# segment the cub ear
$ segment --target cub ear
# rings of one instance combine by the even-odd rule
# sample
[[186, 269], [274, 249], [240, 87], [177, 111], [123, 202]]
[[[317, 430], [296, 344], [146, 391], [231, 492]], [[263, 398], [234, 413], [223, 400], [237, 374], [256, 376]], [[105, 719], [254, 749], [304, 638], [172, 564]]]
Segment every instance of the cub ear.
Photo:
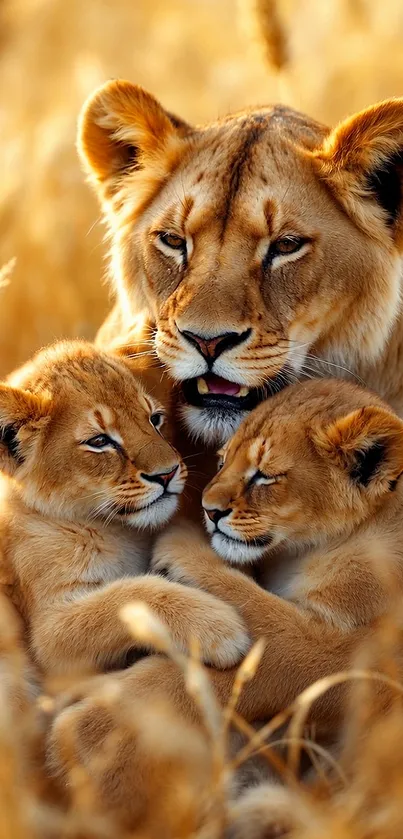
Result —
[[19, 466], [23, 464], [30, 447], [35, 436], [49, 417], [50, 400], [44, 396], [37, 396], [23, 390], [0, 384], [0, 469], [9, 474], [13, 474]]
[[314, 154], [321, 175], [358, 225], [371, 235], [378, 237], [384, 233], [385, 222], [395, 239], [400, 238], [402, 231], [403, 128], [403, 97], [384, 101], [365, 110], [340, 123], [328, 136], [321, 147]]
[[395, 415], [382, 407], [369, 406], [354, 411], [326, 426], [318, 426], [311, 430], [311, 438], [316, 448], [323, 457], [329, 458], [338, 466], [348, 472], [351, 479], [355, 484], [372, 491], [376, 496], [394, 488], [398, 479], [403, 472], [403, 422]]
[[191, 131], [191, 127], [166, 111], [153, 96], [138, 86], [123, 80], [114, 80], [103, 85], [90, 96], [83, 106], [79, 120], [77, 143], [79, 155], [91, 179], [103, 198], [110, 198], [118, 190], [124, 175], [129, 172], [146, 167], [152, 170], [155, 177], [164, 178], [177, 162], [184, 147], [183, 139]]

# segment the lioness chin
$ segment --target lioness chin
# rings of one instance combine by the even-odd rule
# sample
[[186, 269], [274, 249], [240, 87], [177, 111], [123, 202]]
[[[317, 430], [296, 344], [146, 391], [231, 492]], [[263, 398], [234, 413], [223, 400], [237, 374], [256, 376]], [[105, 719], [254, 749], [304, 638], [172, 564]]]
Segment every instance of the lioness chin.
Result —
[[304, 373], [315, 373], [324, 359], [326, 373], [358, 374], [401, 412], [403, 408], [403, 385], [399, 364], [402, 342], [401, 303], [403, 99], [389, 100], [363, 111], [332, 130], [286, 107], [264, 107], [240, 113], [203, 127], [193, 127], [164, 110], [151, 94], [128, 82], [117, 80], [105, 84], [90, 97], [82, 111], [77, 142], [80, 156], [101, 200], [112, 236], [113, 281], [117, 297], [116, 317], [107, 326], [122, 334], [141, 311], [156, 324], [155, 345], [159, 358], [177, 382], [181, 415], [190, 434], [209, 444], [222, 444], [257, 403]]

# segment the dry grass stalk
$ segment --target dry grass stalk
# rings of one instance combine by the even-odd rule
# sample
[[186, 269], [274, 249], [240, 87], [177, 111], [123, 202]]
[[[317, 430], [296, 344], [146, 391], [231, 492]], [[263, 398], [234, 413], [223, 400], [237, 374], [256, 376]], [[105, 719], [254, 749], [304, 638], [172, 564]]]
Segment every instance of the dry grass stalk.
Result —
[[286, 27], [281, 15], [281, 0], [242, 0], [240, 6], [245, 28], [250, 38], [260, 43], [270, 68], [277, 72], [285, 68], [289, 59]]
[[10, 279], [14, 270], [16, 263], [16, 258], [14, 257], [5, 264], [0, 268], [0, 289], [9, 285]]
[[[0, 178], [0, 265], [17, 256], [12, 282], [3, 288], [0, 315], [0, 372], [2, 376], [31, 356], [38, 347], [58, 337], [92, 337], [109, 309], [108, 291], [102, 280], [105, 271], [103, 233], [96, 202], [81, 174], [75, 150], [76, 119], [82, 102], [94, 87], [110, 77], [127, 77], [156, 93], [168, 108], [190, 121], [200, 122], [249, 105], [268, 103], [285, 94], [287, 103], [329, 123], [384, 97], [400, 95], [403, 69], [401, 3], [397, 0], [380, 3], [361, 0], [242, 0], [250, 9], [249, 17], [262, 22], [260, 40], [267, 40], [270, 64], [256, 51], [249, 51], [250, 27], [234, 13], [234, 0], [196, 3], [192, 0], [117, 0], [113, 3], [73, 0], [68, 5], [62, 0], [2, 0], [0, 11], [0, 78], [2, 83]], [[278, 66], [286, 77], [286, 91], [279, 91]]]
[[[40, 696], [35, 701], [30, 694], [19, 630], [6, 604], [0, 603], [0, 664], [3, 673], [0, 718], [0, 839], [31, 839], [65, 837], [71, 839], [129, 839], [124, 827], [100, 814], [94, 779], [103, 773], [125, 737], [132, 736], [156, 761], [155, 789], [149, 791], [148, 809], [132, 839], [155, 839], [163, 834], [168, 839], [223, 839], [229, 835], [238, 836], [243, 803], [229, 801], [229, 783], [242, 763], [255, 753], [265, 758], [283, 780], [282, 793], [263, 788], [258, 810], [256, 794], [250, 832], [241, 833], [247, 839], [257, 839], [257, 818], [262, 826], [285, 809], [293, 818], [292, 839], [311, 839], [324, 836], [339, 839], [398, 839], [402, 828], [401, 797], [403, 790], [403, 735], [402, 684], [394, 677], [397, 671], [391, 655], [401, 632], [395, 617], [379, 626], [379, 638], [357, 657], [367, 667], [325, 678], [305, 691], [294, 703], [257, 732], [236, 713], [236, 703], [244, 684], [256, 671], [263, 648], [259, 642], [239, 670], [232, 698], [224, 711], [219, 710], [208, 679], [208, 671], [200, 664], [194, 644], [189, 658], [176, 651], [164, 626], [140, 603], [124, 610], [124, 619], [138, 642], [155, 647], [174, 660], [184, 676], [189, 691], [203, 713], [205, 733], [182, 722], [169, 706], [138, 707], [134, 699], [130, 706], [122, 704], [118, 675], [107, 684], [101, 680], [95, 701], [116, 723], [89, 764], [83, 766], [79, 743], [67, 728], [63, 748], [69, 755], [69, 802], [51, 798], [43, 783], [43, 767], [31, 760], [43, 733], [43, 714], [51, 714], [57, 697]], [[346, 722], [346, 745], [337, 758], [304, 734], [310, 706], [322, 693], [341, 683], [384, 684], [390, 691], [390, 713], [379, 713], [379, 694], [371, 690], [365, 694], [365, 714], [355, 706], [353, 691]], [[300, 780], [298, 769], [301, 748], [313, 754], [318, 778], [314, 783]], [[227, 741], [231, 723], [241, 731], [247, 742], [231, 760], [228, 756]], [[170, 786], [166, 785], [166, 771], [170, 771]], [[288, 748], [288, 760], [284, 759], [284, 747]], [[21, 701], [15, 705], [15, 690]]]

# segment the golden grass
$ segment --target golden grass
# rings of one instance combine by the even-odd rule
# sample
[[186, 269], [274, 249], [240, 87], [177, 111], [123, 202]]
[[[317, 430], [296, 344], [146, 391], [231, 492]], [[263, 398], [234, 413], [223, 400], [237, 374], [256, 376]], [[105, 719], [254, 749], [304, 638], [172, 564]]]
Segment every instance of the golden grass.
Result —
[[[165, 628], [142, 603], [126, 607], [122, 616], [138, 642], [148, 644], [173, 659], [182, 672], [189, 693], [200, 708], [204, 722], [204, 732], [180, 719], [167, 703], [144, 707], [121, 705], [119, 680], [111, 678], [92, 693], [95, 704], [113, 715], [116, 726], [95, 755], [89, 768], [80, 762], [74, 732], [67, 731], [63, 748], [70, 758], [68, 802], [46, 776], [43, 754], [44, 737], [55, 707], [64, 700], [50, 685], [51, 695], [32, 698], [27, 690], [27, 663], [20, 644], [19, 634], [7, 601], [0, 600], [0, 839], [130, 839], [260, 839], [285, 834], [293, 839], [397, 839], [403, 835], [403, 685], [395, 677], [393, 650], [402, 637], [394, 617], [388, 619], [360, 653], [356, 669], [325, 679], [306, 690], [295, 702], [258, 731], [237, 716], [235, 705], [244, 683], [254, 677], [262, 651], [262, 641], [255, 645], [239, 669], [233, 696], [226, 709], [220, 710], [209, 683], [208, 671], [200, 664], [196, 647], [189, 658], [176, 651]], [[135, 736], [156, 764], [148, 807], [141, 817], [141, 828], [126, 829], [102, 812], [94, 778], [110, 761], [123, 736]], [[314, 699], [340, 681], [350, 682], [350, 707], [346, 716], [344, 744], [335, 755], [315, 743], [305, 721]], [[256, 753], [282, 778], [282, 787], [267, 783], [236, 798], [231, 793], [232, 783], [239, 768]], [[376, 685], [380, 682], [389, 686], [389, 713], [378, 713]], [[309, 753], [316, 777], [301, 778], [299, 768], [301, 750]], [[229, 752], [230, 726], [242, 732], [244, 743], [232, 757]]]
[[[0, 265], [17, 258], [11, 282], [0, 290], [0, 376], [27, 359], [37, 347], [58, 337], [92, 337], [108, 309], [108, 291], [101, 281], [104, 271], [103, 229], [95, 199], [83, 181], [74, 146], [77, 115], [84, 99], [94, 87], [110, 77], [124, 76], [150, 89], [171, 109], [194, 121], [204, 121], [245, 105], [281, 100], [329, 122], [381, 98], [402, 93], [403, 65], [403, 18], [400, 0], [303, 0], [134, 0], [116, 0], [110, 3], [91, 0], [2, 0], [0, 7], [0, 77], [2, 94], [0, 108]], [[260, 29], [256, 24], [256, 11], [260, 12]]]
[[[109, 77], [126, 77], [150, 89], [170, 108], [189, 120], [203, 121], [249, 104], [282, 100], [328, 123], [384, 97], [403, 94], [403, 12], [400, 0], [303, 0], [239, 0], [235, 14], [235, 0], [116, 0], [112, 3], [89, 0], [1, 0], [0, 9], [1, 150], [0, 235], [0, 375], [26, 360], [37, 347], [60, 336], [92, 337], [108, 309], [108, 291], [101, 281], [104, 271], [103, 230], [96, 201], [83, 181], [74, 146], [77, 113], [89, 91]], [[399, 622], [391, 620], [378, 639], [386, 654], [371, 648], [357, 664], [358, 674], [346, 676], [354, 685], [346, 721], [345, 744], [337, 758], [315, 751], [304, 728], [304, 717], [314, 692], [330, 688], [329, 680], [314, 687], [269, 725], [269, 733], [289, 747], [285, 754], [262, 745], [262, 737], [237, 716], [234, 699], [223, 713], [217, 706], [208, 684], [208, 673], [198, 664], [196, 651], [190, 660], [176, 657], [192, 694], [204, 711], [208, 740], [163, 708], [146, 708], [135, 724], [163, 769], [169, 765], [177, 796], [160, 802], [147, 834], [132, 833], [134, 839], [261, 839], [275, 812], [296, 839], [399, 839], [403, 836], [403, 714], [399, 682], [388, 715], [378, 713], [373, 666], [392, 687], [396, 681], [393, 651]], [[71, 776], [71, 803], [62, 802], [44, 772], [43, 738], [55, 704], [52, 696], [34, 699], [26, 687], [27, 665], [10, 613], [4, 603], [0, 612], [0, 839], [84, 839], [125, 838], [117, 826], [99, 815], [95, 788], [79, 762]], [[268, 790], [258, 798], [233, 803], [228, 794], [232, 775], [256, 747], [285, 779], [285, 793]], [[311, 786], [297, 779], [300, 745], [310, 751], [321, 781]], [[246, 743], [234, 758], [227, 755], [226, 744], [230, 721], [242, 731]], [[240, 670], [235, 691], [253, 674], [258, 647]], [[144, 615], [140, 625], [149, 634], [161, 632]], [[162, 632], [159, 643], [174, 657], [169, 640]], [[113, 692], [100, 702], [116, 702]], [[122, 728], [134, 723], [122, 718]]]

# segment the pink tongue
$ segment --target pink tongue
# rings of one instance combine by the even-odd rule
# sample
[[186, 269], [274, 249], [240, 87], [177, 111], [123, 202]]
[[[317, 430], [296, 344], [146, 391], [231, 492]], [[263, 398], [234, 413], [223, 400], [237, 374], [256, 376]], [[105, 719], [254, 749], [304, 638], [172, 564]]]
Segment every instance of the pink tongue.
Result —
[[240, 389], [240, 385], [229, 381], [214, 374], [209, 374], [204, 377], [210, 393], [219, 394], [231, 395], [232, 396], [237, 394]]

